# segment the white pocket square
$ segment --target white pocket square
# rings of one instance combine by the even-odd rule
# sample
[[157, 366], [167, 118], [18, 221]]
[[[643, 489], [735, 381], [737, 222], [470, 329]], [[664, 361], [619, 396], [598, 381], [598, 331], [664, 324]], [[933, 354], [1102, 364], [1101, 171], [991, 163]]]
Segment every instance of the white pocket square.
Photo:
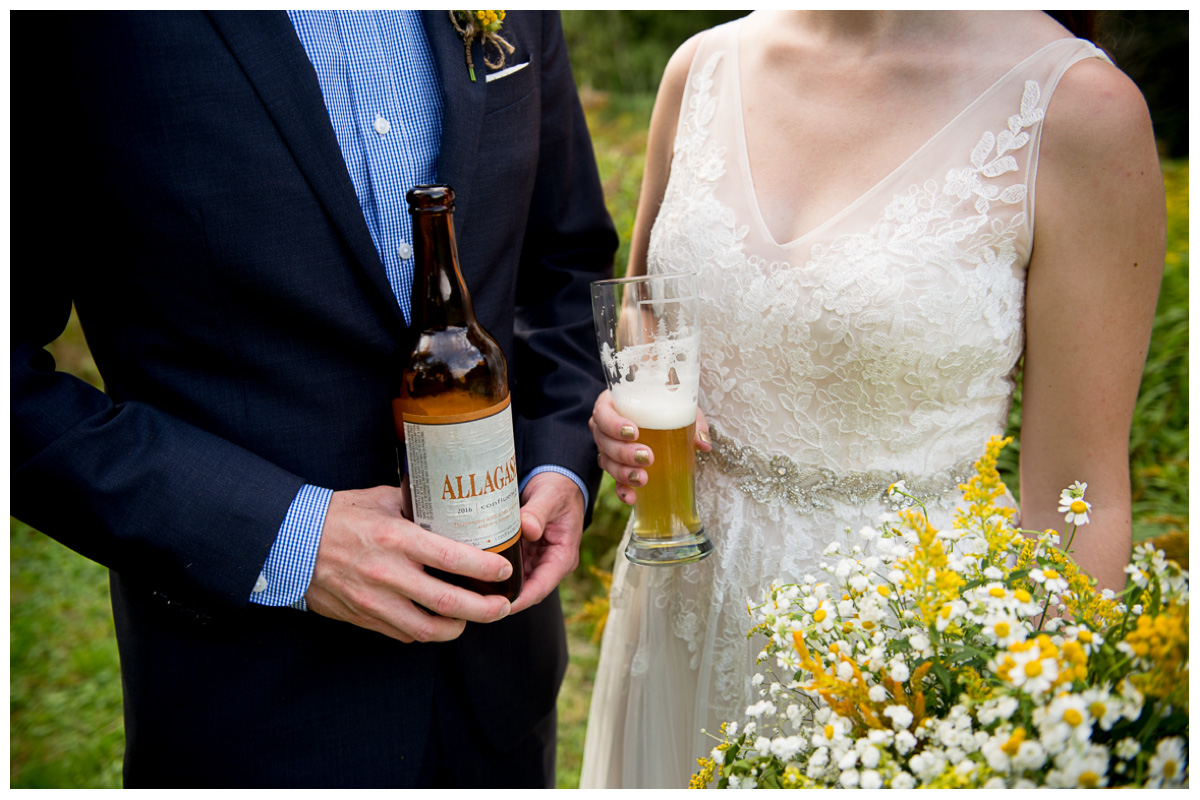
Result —
[[521, 70], [528, 66], [530, 62], [526, 62], [524, 63], [505, 68], [496, 72], [490, 73], [486, 75], [485, 81], [490, 82], [505, 77]]

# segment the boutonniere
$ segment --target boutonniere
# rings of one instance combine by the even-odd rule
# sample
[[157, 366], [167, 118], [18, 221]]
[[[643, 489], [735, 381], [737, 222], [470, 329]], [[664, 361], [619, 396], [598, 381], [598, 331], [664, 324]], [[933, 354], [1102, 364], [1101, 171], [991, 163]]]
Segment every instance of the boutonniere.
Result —
[[[506, 55], [514, 52], [514, 47], [498, 34], [507, 13], [502, 10], [481, 10], [477, 11], [449, 11], [451, 21], [463, 41], [467, 64], [471, 81], [476, 81], [470, 44], [477, 38], [481, 41], [486, 66], [494, 71], [504, 66]], [[493, 55], [489, 56], [489, 44], [493, 51]]]

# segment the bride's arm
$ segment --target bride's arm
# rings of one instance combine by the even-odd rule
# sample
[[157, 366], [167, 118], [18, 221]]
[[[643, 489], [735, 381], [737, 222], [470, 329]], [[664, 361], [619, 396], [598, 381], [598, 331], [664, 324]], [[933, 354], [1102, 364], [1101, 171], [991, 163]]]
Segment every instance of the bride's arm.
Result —
[[[668, 180], [678, 118], [688, 74], [701, 34], [688, 39], [673, 55], [664, 71], [651, 117], [642, 185], [631, 241], [627, 276], [646, 275], [646, 260], [651, 229], [661, 206]], [[637, 425], [615, 412], [609, 392], [604, 392], [597, 400], [589, 425], [600, 452], [600, 466], [615, 479], [617, 497], [630, 505], [637, 496], [634, 487], [644, 485], [647, 477], [644, 467], [652, 463], [653, 455], [648, 447], [636, 443], [638, 432]], [[707, 436], [707, 425], [700, 414], [698, 419], [697, 437]], [[708, 442], [701, 438], [697, 445], [708, 450]]]
[[652, 112], [648, 135], [643, 178], [630, 246], [630, 255], [626, 275], [631, 276], [646, 274], [646, 259], [651, 229], [661, 206], [668, 181], [679, 114], [688, 73], [702, 34], [685, 41], [673, 55], [664, 70]]
[[1020, 468], [1022, 527], [1034, 530], [1051, 528], [1065, 534], [1063, 514], [1058, 512], [1059, 492], [1075, 481], [1086, 482], [1091, 522], [1078, 530], [1073, 545], [1077, 561], [1105, 587], [1120, 590], [1126, 581], [1122, 570], [1129, 557], [1132, 527], [1128, 448], [1131, 420], [1148, 346], [1165, 253], [1165, 206], [1163, 184], [1148, 113], [1139, 91], [1123, 73], [1097, 59], [1072, 66], [1057, 88], [1046, 115], [1036, 192], [1034, 248], [1028, 274]]

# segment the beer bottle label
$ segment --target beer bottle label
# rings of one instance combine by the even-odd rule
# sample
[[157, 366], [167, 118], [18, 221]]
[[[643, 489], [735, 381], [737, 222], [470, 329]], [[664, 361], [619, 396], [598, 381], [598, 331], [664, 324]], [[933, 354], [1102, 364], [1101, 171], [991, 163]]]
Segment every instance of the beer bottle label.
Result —
[[451, 416], [424, 416], [402, 412], [413, 506], [414, 521], [423, 528], [476, 547], [496, 551], [502, 550], [520, 535], [520, 513], [516, 458], [509, 397], [502, 402], [484, 410]]

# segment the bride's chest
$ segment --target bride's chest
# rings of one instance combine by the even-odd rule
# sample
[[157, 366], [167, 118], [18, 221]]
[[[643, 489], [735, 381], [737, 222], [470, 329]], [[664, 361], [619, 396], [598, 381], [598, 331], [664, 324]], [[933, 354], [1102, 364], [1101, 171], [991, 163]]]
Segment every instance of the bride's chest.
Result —
[[694, 159], [700, 169], [675, 172], [651, 236], [648, 264], [651, 272], [699, 271], [705, 322], [714, 328], [713, 337], [723, 337], [755, 350], [770, 344], [802, 343], [817, 350], [818, 356], [863, 357], [862, 347], [942, 350], [971, 342], [1009, 349], [1021, 326], [1028, 238], [1021, 210], [996, 207], [991, 214], [964, 213], [957, 189], [938, 180], [914, 181], [893, 192], [878, 192], [836, 215], [799, 239], [783, 245], [776, 243], [740, 183], [718, 169], [719, 157]]
[[741, 109], [727, 107], [736, 98], [724, 98], [723, 112], [732, 116], [741, 113], [742, 125], [730, 143], [730, 170], [739, 174], [773, 241], [783, 243], [795, 241], [847, 208], [921, 149], [945, 122], [944, 110], [928, 110], [908, 99], [900, 99], [883, 92], [823, 92], [815, 97], [801, 92], [781, 93], [748, 81], [743, 87]]

